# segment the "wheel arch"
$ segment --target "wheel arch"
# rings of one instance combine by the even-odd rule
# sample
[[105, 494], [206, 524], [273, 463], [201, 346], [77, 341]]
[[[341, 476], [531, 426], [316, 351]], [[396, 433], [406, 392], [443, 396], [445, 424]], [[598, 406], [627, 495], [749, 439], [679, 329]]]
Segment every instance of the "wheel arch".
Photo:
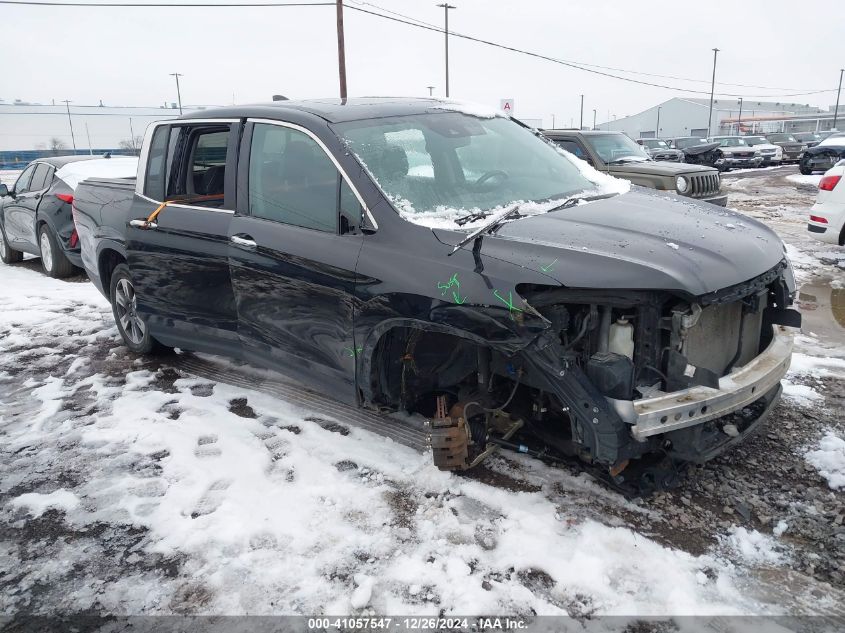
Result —
[[362, 401], [367, 402], [374, 402], [378, 399], [380, 382], [380, 360], [377, 356], [378, 351], [386, 340], [400, 329], [411, 330], [418, 330], [422, 332], [450, 336], [479, 347], [483, 347], [508, 353], [514, 353], [530, 344], [534, 337], [530, 336], [521, 337], [514, 335], [511, 339], [494, 341], [475, 333], [448, 323], [428, 321], [409, 317], [398, 317], [382, 321], [368, 332], [358, 353], [357, 384]]
[[126, 253], [114, 245], [106, 244], [99, 250], [97, 261], [97, 271], [104, 293], [108, 296], [111, 285], [111, 276], [115, 268], [122, 263], [127, 263]]

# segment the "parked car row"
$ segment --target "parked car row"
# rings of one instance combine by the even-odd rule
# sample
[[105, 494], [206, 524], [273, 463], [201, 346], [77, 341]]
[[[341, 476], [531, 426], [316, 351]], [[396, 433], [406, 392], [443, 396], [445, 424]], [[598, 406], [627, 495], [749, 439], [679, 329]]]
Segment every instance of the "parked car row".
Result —
[[838, 154], [829, 150], [810, 152], [806, 150], [824, 146], [845, 144], [845, 137], [831, 143], [831, 139], [844, 136], [834, 132], [809, 132], [805, 133], [775, 133], [746, 136], [682, 137], [663, 139], [642, 139], [636, 140], [655, 161], [680, 162], [712, 166], [724, 172], [732, 168], [751, 168], [763, 166], [776, 166], [786, 162], [798, 162], [803, 173], [827, 169], [839, 159]]

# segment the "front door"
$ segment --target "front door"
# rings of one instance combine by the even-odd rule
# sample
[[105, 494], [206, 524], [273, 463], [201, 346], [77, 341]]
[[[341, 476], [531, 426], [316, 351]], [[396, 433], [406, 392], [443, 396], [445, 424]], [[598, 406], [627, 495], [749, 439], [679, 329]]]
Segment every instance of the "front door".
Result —
[[35, 233], [35, 218], [37, 210], [43, 191], [43, 185], [46, 175], [50, 169], [48, 165], [40, 163], [32, 163], [21, 175], [16, 182], [13, 191], [15, 196], [7, 201], [4, 210], [4, 226], [9, 244], [15, 249], [34, 254], [39, 254], [37, 237]]
[[235, 123], [187, 122], [183, 124], [161, 125], [156, 128], [151, 139], [144, 194], [135, 196], [133, 220], [148, 218], [155, 210], [160, 209], [149, 229], [131, 225], [127, 230], [127, 253], [141, 312], [149, 324], [153, 336], [165, 344], [190, 349], [235, 354], [239, 348], [236, 313], [228, 266], [228, 233], [234, 210], [234, 173], [228, 158], [235, 155], [230, 150], [237, 142], [239, 125]]
[[362, 245], [360, 226], [361, 209], [354, 193], [325, 150], [309, 133], [284, 124], [248, 123], [244, 134], [239, 182], [247, 184], [245, 196], [238, 195], [239, 212], [230, 225], [230, 266], [239, 322], [240, 338], [249, 354], [316, 389], [324, 390], [340, 400], [355, 401], [355, 360], [358, 352], [353, 337], [353, 321], [356, 261]]

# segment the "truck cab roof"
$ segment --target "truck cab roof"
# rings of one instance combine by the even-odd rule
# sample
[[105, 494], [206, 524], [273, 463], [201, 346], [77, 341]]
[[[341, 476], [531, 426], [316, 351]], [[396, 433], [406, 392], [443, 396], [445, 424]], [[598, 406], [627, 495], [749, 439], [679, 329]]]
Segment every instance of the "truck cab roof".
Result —
[[[183, 115], [179, 119], [252, 117], [271, 119], [283, 119], [292, 112], [310, 114], [321, 118], [331, 123], [339, 123], [359, 120], [411, 115], [424, 113], [432, 109], [448, 111], [462, 111], [462, 104], [457, 101], [434, 98], [394, 97], [363, 97], [350, 99], [329, 98], [304, 100], [287, 100], [200, 110]], [[491, 109], [488, 116], [495, 116], [498, 111]], [[467, 112], [477, 113], [475, 109]]]

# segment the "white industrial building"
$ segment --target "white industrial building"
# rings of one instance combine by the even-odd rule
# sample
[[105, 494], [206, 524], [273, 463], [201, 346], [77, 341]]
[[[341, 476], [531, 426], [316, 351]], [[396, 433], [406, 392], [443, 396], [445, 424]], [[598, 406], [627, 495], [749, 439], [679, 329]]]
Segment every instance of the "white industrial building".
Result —
[[51, 105], [31, 104], [18, 102], [6, 103], [0, 101], [0, 152], [13, 152], [55, 149], [56, 139], [63, 150], [86, 150], [93, 149], [117, 149], [121, 142], [143, 135], [148, 123], [177, 116], [180, 112], [173, 107], [121, 107], [70, 105], [61, 104]]
[[[699, 136], [703, 137], [720, 134], [755, 133], [812, 131], [829, 130], [833, 127], [834, 112], [832, 107], [827, 110], [805, 104], [743, 100], [741, 107], [738, 99], [715, 99], [713, 105], [712, 119], [708, 133], [709, 99], [687, 98], [673, 98], [640, 113], [597, 125], [597, 129], [622, 131], [632, 138], [668, 138], [686, 136]], [[842, 107], [839, 115], [845, 114]]]

